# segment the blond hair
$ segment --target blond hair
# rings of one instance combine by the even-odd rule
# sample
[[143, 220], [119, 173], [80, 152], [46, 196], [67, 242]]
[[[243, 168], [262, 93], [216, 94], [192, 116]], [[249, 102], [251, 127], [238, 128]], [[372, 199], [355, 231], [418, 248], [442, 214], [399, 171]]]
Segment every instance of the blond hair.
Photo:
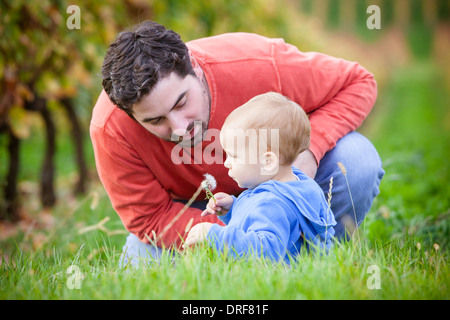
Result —
[[[308, 117], [305, 112], [299, 105], [288, 98], [278, 93], [272, 92], [267, 93], [256, 96], [243, 105], [231, 112], [225, 121], [222, 130], [229, 128], [248, 130], [257, 130], [261, 129], [274, 130], [278, 130], [278, 145], [274, 146], [274, 142], [270, 138], [266, 141], [268, 150], [277, 149], [279, 153], [280, 161], [280, 165], [285, 165], [292, 164], [300, 153], [306, 150], [310, 144], [310, 134], [311, 128]], [[264, 137], [258, 137], [259, 140]]]

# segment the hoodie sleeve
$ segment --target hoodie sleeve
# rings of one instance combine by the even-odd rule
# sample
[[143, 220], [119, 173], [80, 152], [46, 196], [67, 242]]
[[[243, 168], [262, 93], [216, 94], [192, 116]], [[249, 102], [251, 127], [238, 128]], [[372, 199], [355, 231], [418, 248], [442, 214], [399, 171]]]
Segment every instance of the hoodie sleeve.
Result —
[[234, 214], [233, 218], [227, 226], [220, 226], [216, 224], [211, 227], [208, 236], [211, 246], [222, 252], [226, 252], [232, 256], [240, 256], [248, 254], [258, 256], [264, 256], [276, 261], [285, 257], [290, 235], [290, 223], [285, 212], [287, 209], [275, 195], [268, 193], [262, 193], [249, 200], [251, 203], [239, 208], [239, 212]]
[[217, 218], [225, 224], [227, 225], [232, 217], [233, 208], [236, 202], [236, 200], [237, 198], [233, 195], [230, 196], [233, 198], [233, 203], [229, 210], [226, 214], [221, 216], [217, 216]]

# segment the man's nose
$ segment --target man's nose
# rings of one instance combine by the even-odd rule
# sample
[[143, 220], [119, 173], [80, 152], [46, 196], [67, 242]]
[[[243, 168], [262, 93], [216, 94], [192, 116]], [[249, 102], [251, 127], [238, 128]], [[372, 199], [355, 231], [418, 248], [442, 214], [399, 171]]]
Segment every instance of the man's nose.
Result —
[[184, 136], [187, 132], [189, 124], [189, 121], [185, 118], [181, 116], [173, 116], [169, 118], [170, 124], [170, 126], [172, 130], [173, 135], [182, 136]]

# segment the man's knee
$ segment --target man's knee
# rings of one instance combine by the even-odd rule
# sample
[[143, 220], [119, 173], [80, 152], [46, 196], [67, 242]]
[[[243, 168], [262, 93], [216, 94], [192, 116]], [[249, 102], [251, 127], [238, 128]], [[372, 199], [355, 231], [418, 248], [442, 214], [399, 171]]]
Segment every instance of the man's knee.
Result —
[[363, 221], [371, 206], [375, 197], [379, 194], [379, 186], [384, 173], [380, 158], [375, 148], [370, 141], [359, 133], [353, 132], [347, 135], [338, 142], [335, 148], [326, 154], [321, 162], [316, 179], [326, 194], [328, 191], [328, 186], [331, 176], [334, 179], [332, 193], [331, 205], [338, 224], [335, 229], [338, 237], [348, 228], [344, 226], [346, 224], [355, 226]]
[[334, 149], [327, 153], [321, 163], [321, 165], [327, 166], [328, 176], [337, 171], [337, 169], [345, 176], [352, 188], [370, 188], [372, 185], [377, 191], [380, 182], [384, 174], [382, 167], [382, 163], [377, 151], [371, 142], [364, 136], [356, 132], [351, 132], [338, 141]]
[[353, 156], [344, 157], [343, 163], [348, 162], [347, 172], [343, 171], [344, 177], [345, 174], [352, 192], [354, 193], [357, 201], [363, 211], [365, 211], [361, 213], [365, 216], [369, 210], [374, 198], [379, 194], [379, 186], [385, 172], [382, 167], [382, 162], [377, 151], [371, 142], [359, 133], [356, 139], [357, 143], [353, 146], [359, 146], [359, 150], [353, 149], [348, 151], [353, 152]]

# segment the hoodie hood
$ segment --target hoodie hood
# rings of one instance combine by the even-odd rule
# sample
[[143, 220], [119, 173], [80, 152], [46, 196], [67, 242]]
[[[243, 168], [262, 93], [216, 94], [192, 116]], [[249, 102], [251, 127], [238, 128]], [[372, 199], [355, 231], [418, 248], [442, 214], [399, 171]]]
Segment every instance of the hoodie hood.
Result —
[[327, 243], [326, 247], [329, 247], [328, 243], [334, 235], [334, 227], [336, 223], [334, 215], [329, 207], [322, 190], [316, 182], [298, 169], [293, 167], [294, 174], [298, 177], [298, 181], [283, 182], [271, 180], [261, 184], [254, 189], [253, 192], [264, 192], [268, 191], [288, 200], [295, 213], [298, 220], [303, 237], [307, 240], [321, 247], [323, 246], [323, 242]]

